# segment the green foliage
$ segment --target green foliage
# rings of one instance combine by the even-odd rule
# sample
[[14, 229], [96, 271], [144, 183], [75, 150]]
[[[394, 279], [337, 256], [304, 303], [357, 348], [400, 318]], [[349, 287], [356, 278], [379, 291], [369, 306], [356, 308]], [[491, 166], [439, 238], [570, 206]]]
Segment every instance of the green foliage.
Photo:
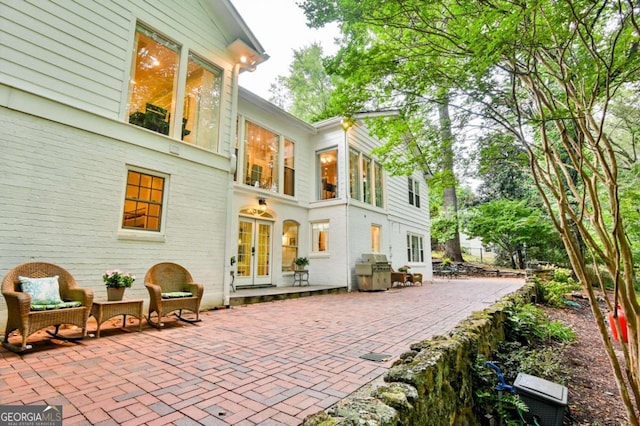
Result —
[[539, 308], [531, 304], [523, 303], [506, 310], [508, 317], [506, 321], [505, 328], [508, 341], [518, 342], [524, 345], [538, 345], [555, 341], [563, 343], [570, 343], [575, 337], [570, 328], [554, 321], [550, 321], [543, 311]]
[[457, 219], [450, 215], [443, 214], [432, 218], [431, 223], [431, 237], [439, 243], [443, 243], [455, 237], [457, 229]]
[[540, 209], [528, 205], [525, 200], [517, 200], [499, 199], [478, 205], [468, 210], [463, 219], [463, 228], [467, 235], [480, 238], [484, 244], [491, 244], [500, 248], [509, 256], [516, 252], [521, 255], [525, 243], [529, 249], [546, 244], [547, 240], [553, 239], [554, 233], [552, 224]]
[[[637, 111], [637, 88], [640, 65], [640, 11], [633, 1], [554, 0], [506, 1], [399, 0], [390, 2], [375, 0], [303, 0], [302, 6], [311, 24], [317, 26], [337, 20], [343, 33], [343, 46], [332, 61], [331, 70], [346, 79], [340, 89], [341, 105], [348, 111], [396, 108], [401, 116], [415, 123], [408, 137], [424, 148], [430, 144], [420, 131], [421, 124], [437, 116], [441, 105], [451, 105], [453, 127], [479, 125], [485, 128], [498, 128], [510, 135], [527, 151], [530, 169], [548, 215], [563, 240], [580, 280], [585, 280], [585, 263], [602, 263], [625, 289], [632, 290], [636, 279], [627, 270], [634, 267], [634, 255], [637, 251], [638, 197], [637, 152], [633, 136], [638, 126], [631, 113], [612, 111], [619, 118], [630, 116], [626, 140], [603, 126], [612, 119], [610, 107], [626, 96], [632, 113]], [[618, 381], [629, 418], [638, 419], [635, 401], [640, 400], [640, 371], [633, 351], [624, 351], [625, 366], [621, 365], [605, 335], [603, 336], [616, 377], [629, 376], [630, 382]], [[619, 293], [624, 304], [638, 309], [631, 291]], [[407, 132], [398, 142], [407, 141]], [[537, 241], [546, 241], [542, 236], [536, 236]]]
[[330, 105], [331, 94], [337, 83], [337, 77], [328, 75], [324, 67], [322, 46], [318, 43], [313, 43], [298, 50], [294, 49], [294, 58], [289, 67], [289, 76], [278, 76], [276, 82], [271, 84], [270, 90], [271, 96], [269, 100], [294, 115], [305, 121], [316, 121], [333, 115]]
[[536, 284], [536, 290], [540, 302], [556, 307], [566, 307], [566, 299], [565, 295], [573, 291], [581, 289], [581, 285], [574, 280], [571, 276], [572, 275], [570, 270], [563, 268], [553, 267], [553, 277], [550, 281], [538, 277]]
[[294, 261], [295, 264], [299, 266], [305, 266], [309, 264], [309, 260], [308, 257], [297, 257]]
[[515, 142], [515, 138], [511, 135], [497, 132], [478, 138], [477, 167], [477, 176], [482, 182], [478, 189], [480, 198], [484, 202], [501, 198], [512, 200], [538, 198], [535, 192], [535, 187], [529, 173], [527, 152]]
[[512, 383], [516, 378], [518, 373], [523, 373], [532, 375], [563, 384], [567, 382], [569, 377], [569, 370], [563, 363], [563, 359], [562, 352], [557, 347], [549, 346], [532, 346], [524, 345], [519, 342], [506, 341], [500, 343], [498, 351], [494, 356], [496, 364], [501, 366], [504, 376], [507, 381]]
[[[550, 321], [542, 310], [533, 305], [525, 303], [518, 303], [505, 310], [507, 317], [505, 325], [505, 340], [499, 343], [497, 352], [493, 354], [492, 362], [499, 366], [506, 382], [512, 384], [520, 372], [543, 378], [558, 383], [565, 384], [569, 377], [569, 369], [565, 366], [562, 348], [564, 344], [569, 344], [575, 340], [575, 331], [558, 321]], [[480, 419], [486, 412], [498, 416], [508, 424], [521, 424], [521, 413], [526, 410], [521, 401], [512, 399], [505, 394], [500, 396], [495, 387], [498, 382], [495, 372], [485, 366], [486, 358], [479, 356], [473, 366], [475, 399], [475, 406]]]

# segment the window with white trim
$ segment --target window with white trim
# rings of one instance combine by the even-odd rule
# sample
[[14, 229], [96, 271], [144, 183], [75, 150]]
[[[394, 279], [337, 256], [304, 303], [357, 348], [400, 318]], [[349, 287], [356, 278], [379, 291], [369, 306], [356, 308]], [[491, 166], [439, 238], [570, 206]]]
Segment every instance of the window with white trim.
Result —
[[325, 222], [317, 222], [311, 224], [312, 236], [312, 252], [319, 253], [327, 252], [329, 249], [329, 221]]
[[[136, 28], [127, 111], [128, 122], [164, 135], [172, 136], [209, 150], [216, 150], [218, 145], [220, 118], [220, 107], [223, 73], [221, 69], [207, 62], [192, 52], [183, 52], [179, 44], [160, 34], [138, 23]], [[186, 59], [187, 66], [184, 71], [179, 68], [182, 55], [188, 55]], [[178, 101], [178, 94], [182, 94], [182, 102]]]
[[123, 229], [132, 229], [157, 232], [161, 232], [166, 193], [165, 188], [167, 177], [136, 169], [129, 169], [127, 172], [127, 179], [122, 220], [121, 225]]
[[381, 226], [379, 225], [371, 225], [371, 247], [372, 253], [379, 253], [381, 252], [380, 248], [381, 240]]
[[407, 233], [407, 258], [409, 262], [420, 263], [424, 263], [423, 239], [422, 235]]
[[326, 150], [317, 153], [317, 167], [319, 178], [318, 199], [323, 200], [334, 199], [338, 197], [338, 167], [337, 163], [338, 155], [338, 151], [337, 147], [332, 149]]
[[349, 155], [349, 194], [350, 198], [380, 207], [383, 207], [383, 172], [382, 165], [374, 161], [370, 158], [362, 154], [354, 148], [350, 148]]
[[290, 220], [285, 220], [283, 223], [282, 246], [282, 272], [289, 272], [294, 270], [294, 262], [298, 255], [298, 239], [299, 225], [297, 222]]
[[408, 184], [409, 204], [413, 205], [419, 208], [420, 206], [419, 182], [409, 176], [408, 180]]

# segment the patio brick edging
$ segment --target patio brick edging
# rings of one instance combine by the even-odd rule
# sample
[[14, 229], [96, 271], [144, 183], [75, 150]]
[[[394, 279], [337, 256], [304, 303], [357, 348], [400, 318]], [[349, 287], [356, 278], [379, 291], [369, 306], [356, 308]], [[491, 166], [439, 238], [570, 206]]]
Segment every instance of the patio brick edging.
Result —
[[429, 340], [413, 344], [392, 366], [382, 379], [372, 382], [326, 410], [309, 416], [303, 421], [302, 426], [314, 426], [381, 425], [385, 426], [406, 425], [480, 425], [473, 412], [472, 366], [479, 354], [489, 359], [500, 341], [504, 339], [505, 308], [512, 306], [518, 300], [530, 300], [535, 293], [535, 274], [527, 273], [526, 284], [519, 290], [503, 298], [487, 309], [476, 312], [458, 324], [447, 336], [435, 336]]

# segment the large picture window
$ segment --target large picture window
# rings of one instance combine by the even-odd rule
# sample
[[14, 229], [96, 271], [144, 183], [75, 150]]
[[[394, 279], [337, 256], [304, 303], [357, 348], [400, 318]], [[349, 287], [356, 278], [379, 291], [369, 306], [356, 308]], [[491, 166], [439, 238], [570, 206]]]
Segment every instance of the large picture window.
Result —
[[218, 145], [220, 106], [222, 71], [190, 53], [188, 62], [182, 124], [182, 137], [184, 141], [211, 150], [216, 150]]
[[129, 170], [127, 176], [127, 182], [122, 223], [122, 228], [129, 229], [137, 229], [160, 232], [161, 226], [165, 188], [165, 178], [160, 176], [153, 175], [134, 170]]
[[[128, 119], [129, 123], [212, 150], [217, 149], [218, 142], [222, 71], [188, 51], [187, 69], [182, 73], [179, 67], [182, 51], [180, 45], [157, 33], [139, 24], [136, 28], [128, 104]], [[179, 104], [177, 97], [184, 87], [184, 100]]]
[[337, 165], [338, 151], [337, 149], [331, 149], [317, 153], [317, 169], [320, 175], [319, 180], [320, 185], [319, 190], [319, 199], [321, 200], [334, 199], [338, 197], [338, 193], [337, 189], [338, 185], [338, 169]]
[[148, 29], [139, 25], [136, 30], [133, 57], [128, 108], [129, 123], [166, 135], [170, 135], [171, 113], [175, 103], [180, 51], [179, 45]]
[[256, 188], [266, 189], [274, 192], [278, 192], [278, 174], [279, 168], [278, 159], [280, 136], [249, 121], [245, 121], [245, 126], [245, 183]]

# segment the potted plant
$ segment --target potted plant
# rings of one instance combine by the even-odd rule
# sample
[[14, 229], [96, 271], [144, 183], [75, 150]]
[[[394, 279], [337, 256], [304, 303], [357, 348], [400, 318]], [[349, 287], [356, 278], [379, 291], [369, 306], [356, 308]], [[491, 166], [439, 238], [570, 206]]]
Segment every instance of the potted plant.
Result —
[[118, 270], [109, 270], [104, 273], [102, 277], [107, 289], [107, 296], [109, 301], [113, 301], [122, 300], [125, 289], [131, 287], [135, 280], [135, 276], [129, 272], [124, 273]]
[[306, 257], [297, 257], [294, 261], [297, 270], [304, 270], [305, 268], [309, 263], [309, 259]]

